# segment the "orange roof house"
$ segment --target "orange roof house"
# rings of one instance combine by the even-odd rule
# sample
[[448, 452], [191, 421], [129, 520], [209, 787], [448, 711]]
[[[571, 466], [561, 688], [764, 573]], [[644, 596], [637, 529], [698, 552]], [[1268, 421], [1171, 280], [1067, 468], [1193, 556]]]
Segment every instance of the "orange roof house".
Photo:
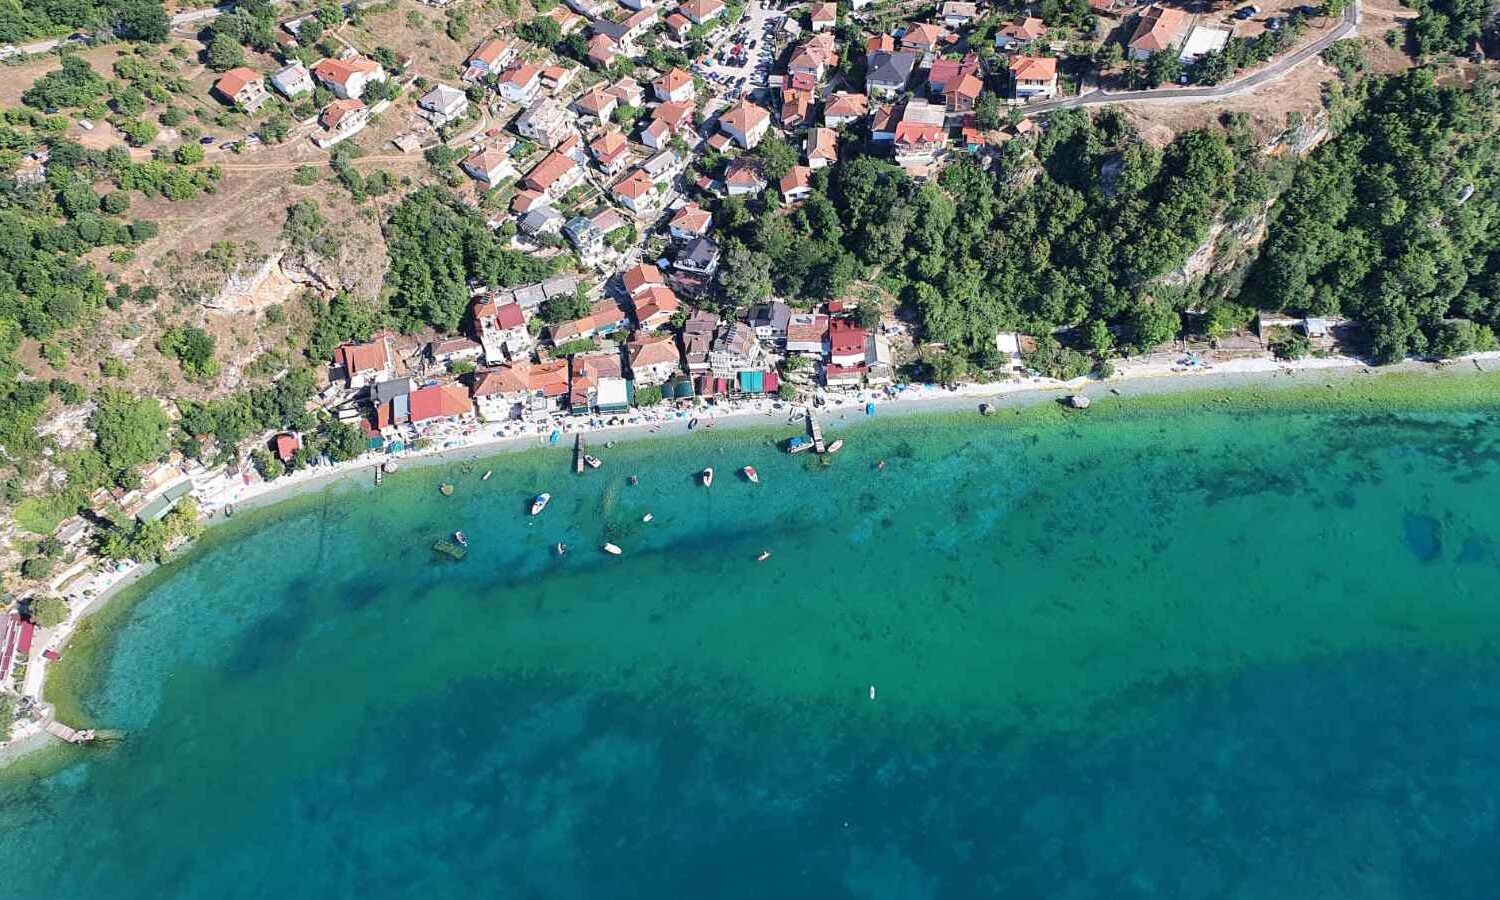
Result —
[[464, 416], [473, 414], [473, 405], [468, 391], [459, 384], [446, 384], [423, 388], [408, 395], [411, 420], [413, 424], [431, 420]]
[[1134, 59], [1143, 60], [1156, 53], [1164, 52], [1174, 47], [1181, 38], [1187, 19], [1186, 13], [1178, 9], [1152, 5], [1142, 14], [1128, 44], [1129, 54]]

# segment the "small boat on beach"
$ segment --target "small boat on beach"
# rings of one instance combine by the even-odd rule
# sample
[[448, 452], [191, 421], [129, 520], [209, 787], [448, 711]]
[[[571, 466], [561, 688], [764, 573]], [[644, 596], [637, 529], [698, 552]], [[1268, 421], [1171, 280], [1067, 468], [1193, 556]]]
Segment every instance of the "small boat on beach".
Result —
[[488, 481], [493, 474], [492, 470], [487, 470], [482, 477], [481, 481]]
[[712, 467], [707, 467], [702, 472], [700, 476], [701, 477], [702, 485], [706, 488], [712, 486], [714, 475], [714, 471]]
[[760, 482], [756, 469], [752, 466], [746, 466], [741, 470], [744, 476], [751, 484], [759, 484]]
[[843, 447], [844, 442], [841, 438], [831, 443], [827, 448], [826, 452], [829, 454], [837, 453]]
[[622, 554], [621, 548], [614, 544], [607, 541], [602, 547], [603, 551], [611, 555], [618, 556]]
[[598, 457], [586, 454], [583, 457], [583, 461], [589, 468], [596, 469], [600, 468], [602, 466], [602, 462]]
[[453, 535], [454, 541], [460, 546], [466, 548], [468, 547], [468, 541], [464, 531], [455, 531]]
[[535, 497], [530, 509], [530, 515], [534, 516], [538, 515], [545, 509], [551, 498], [550, 493], [544, 492]]

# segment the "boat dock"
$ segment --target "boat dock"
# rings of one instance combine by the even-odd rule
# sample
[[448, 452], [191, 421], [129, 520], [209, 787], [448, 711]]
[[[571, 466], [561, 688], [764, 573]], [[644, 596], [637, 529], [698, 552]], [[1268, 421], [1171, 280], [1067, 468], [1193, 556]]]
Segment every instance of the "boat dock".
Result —
[[374, 484], [378, 486], [382, 485], [384, 473], [383, 466], [377, 464], [375, 467]]
[[575, 438], [574, 457], [574, 468], [575, 474], [582, 474], [585, 466], [584, 457], [584, 444], [582, 434], [578, 434]]
[[826, 453], [826, 447], [820, 423], [815, 418], [810, 408], [806, 414], [806, 421], [808, 433], [813, 442], [813, 448], [816, 453], [821, 454]]
[[110, 730], [96, 730], [92, 729], [76, 730], [54, 719], [48, 719], [44, 727], [45, 732], [68, 743], [75, 744], [86, 744], [95, 742], [122, 740], [125, 732]]

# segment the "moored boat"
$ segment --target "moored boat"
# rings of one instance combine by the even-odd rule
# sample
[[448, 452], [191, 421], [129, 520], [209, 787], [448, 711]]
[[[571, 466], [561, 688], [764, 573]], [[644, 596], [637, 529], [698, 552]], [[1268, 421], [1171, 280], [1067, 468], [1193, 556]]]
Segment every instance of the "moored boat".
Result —
[[654, 516], [652, 513], [648, 512], [643, 516], [642, 521], [644, 523], [648, 523], [654, 520]]
[[568, 548], [565, 543], [560, 542], [556, 544], [556, 552], [558, 556], [562, 556], [566, 554]]
[[837, 453], [843, 447], [844, 443], [842, 439], [838, 439], [831, 443], [827, 448], [826, 452], [829, 454]]
[[602, 547], [603, 551], [611, 555], [615, 555], [617, 556], [622, 554], [621, 548], [614, 544], [607, 541]]
[[797, 454], [812, 449], [814, 445], [812, 440], [808, 438], [800, 436], [794, 436], [787, 441], [786, 450], [789, 454]]
[[468, 542], [466, 535], [463, 531], [455, 531], [453, 535], [455, 541], [459, 546], [467, 548]]
[[770, 558], [771, 554], [769, 550], [764, 550], [758, 555], [757, 560], [762, 562], [767, 560]]
[[550, 493], [544, 492], [535, 497], [530, 509], [530, 515], [535, 516], [539, 514], [545, 509], [551, 498]]
[[491, 477], [493, 473], [492, 470], [487, 470], [482, 477], [481, 481], [488, 481]]
[[602, 462], [598, 457], [586, 454], [582, 457], [584, 462], [589, 468], [597, 469], [602, 466]]
[[701, 474], [701, 480], [704, 487], [711, 487], [714, 476], [714, 471], [712, 467], [706, 467]]
[[759, 484], [759, 478], [756, 469], [752, 466], [748, 466], [743, 467], [742, 471], [746, 479], [753, 484]]
[[1089, 408], [1091, 402], [1089, 397], [1082, 395], [1071, 395], [1064, 399], [1069, 407], [1080, 410]]

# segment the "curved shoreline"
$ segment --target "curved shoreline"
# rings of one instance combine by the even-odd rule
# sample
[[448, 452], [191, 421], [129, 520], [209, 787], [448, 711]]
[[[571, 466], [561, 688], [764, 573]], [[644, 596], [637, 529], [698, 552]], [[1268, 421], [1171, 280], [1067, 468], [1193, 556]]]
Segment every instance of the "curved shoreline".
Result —
[[[1280, 407], [1364, 409], [1382, 405], [1397, 410], [1500, 404], [1500, 392], [1488, 390], [1490, 378], [1500, 383], [1500, 373], [1484, 371], [1478, 362], [1446, 366], [1412, 363], [1375, 370], [1352, 363], [1284, 368], [1195, 372], [1187, 375], [1136, 374], [1108, 380], [1067, 383], [1048, 381], [979, 385], [951, 391], [922, 386], [895, 400], [881, 401], [878, 416], [973, 412], [982, 400], [1022, 417], [1027, 424], [1060, 423], [1080, 414], [1063, 412], [1060, 405], [1044, 403], [1073, 391], [1104, 400], [1077, 422], [1194, 409], [1258, 411]], [[243, 510], [270, 508], [298, 497], [317, 494], [368, 472], [379, 457], [367, 456], [353, 462], [260, 486], [251, 496], [232, 501]], [[139, 565], [78, 606], [73, 616], [43, 646], [65, 648], [93, 614], [108, 606], [123, 616], [131, 606], [108, 603], [125, 593], [146, 594], [155, 565]], [[479, 436], [462, 446], [415, 451], [401, 460], [422, 467], [490, 458], [537, 447], [537, 435], [494, 437]], [[690, 433], [684, 417], [667, 422], [617, 426], [604, 429], [612, 440], [637, 441]], [[54, 702], [69, 724], [81, 724], [80, 691], [57, 684], [38, 652], [35, 663], [43, 680], [41, 694], [59, 693]], [[789, 409], [768, 412], [759, 408], [728, 411], [711, 419], [722, 429], [743, 430], [759, 424], [783, 428]], [[0, 769], [37, 750], [55, 744], [34, 726], [32, 734], [19, 736], [0, 749]], [[826, 422], [841, 414], [848, 417], [841, 427], [867, 420], [861, 398], [819, 411]], [[110, 634], [89, 632], [89, 643], [107, 641]], [[232, 538], [232, 532], [214, 528], [209, 534]], [[205, 522], [212, 527], [226, 520], [218, 516]], [[193, 546], [207, 546], [214, 538], [204, 537]], [[174, 566], [170, 563], [159, 571], [166, 578]], [[1115, 399], [1138, 401], [1127, 405], [1107, 402]], [[1338, 387], [1323, 403], [1321, 392]], [[93, 648], [85, 645], [74, 652], [87, 654]], [[1016, 421], [1007, 417], [996, 419], [997, 424]], [[554, 449], [570, 452], [561, 442]]]

